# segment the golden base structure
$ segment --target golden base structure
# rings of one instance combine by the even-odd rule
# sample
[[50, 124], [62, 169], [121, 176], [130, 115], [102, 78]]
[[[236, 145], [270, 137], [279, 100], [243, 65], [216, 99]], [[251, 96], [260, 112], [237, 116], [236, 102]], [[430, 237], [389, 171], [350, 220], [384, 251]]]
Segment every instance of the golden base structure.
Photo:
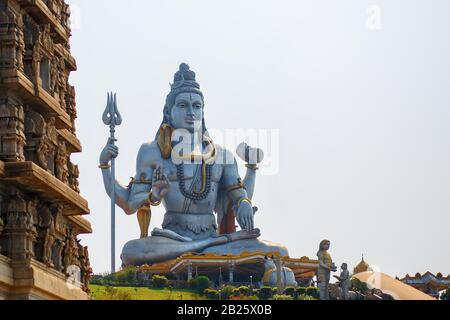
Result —
[[81, 145], [76, 135], [75, 122], [77, 117], [75, 89], [68, 81], [70, 73], [77, 69], [75, 58], [71, 57], [69, 40], [71, 33], [69, 22], [70, 14], [69, 6], [65, 1], [19, 0], [0, 1], [0, 109], [0, 299], [57, 299], [68, 300], [88, 299], [88, 283], [92, 271], [87, 247], [81, 245], [78, 235], [92, 232], [90, 223], [83, 217], [90, 213], [87, 201], [79, 194], [79, 168], [71, 160], [71, 154], [81, 152]]
[[169, 278], [175, 278], [181, 282], [192, 279], [197, 275], [205, 275], [214, 281], [236, 285], [237, 284], [248, 284], [253, 281], [255, 283], [263, 280], [267, 275], [266, 263], [267, 259], [275, 260], [279, 259], [283, 266], [290, 269], [294, 274], [296, 280], [299, 285], [309, 286], [312, 282], [316, 274], [318, 267], [318, 260], [314, 260], [307, 257], [298, 258], [282, 257], [278, 253], [256, 252], [244, 252], [239, 255], [234, 255], [196, 254], [188, 253], [176, 259], [163, 263], [155, 264], [151, 266], [145, 265], [138, 268], [138, 272], [148, 278], [154, 275], [163, 275]]

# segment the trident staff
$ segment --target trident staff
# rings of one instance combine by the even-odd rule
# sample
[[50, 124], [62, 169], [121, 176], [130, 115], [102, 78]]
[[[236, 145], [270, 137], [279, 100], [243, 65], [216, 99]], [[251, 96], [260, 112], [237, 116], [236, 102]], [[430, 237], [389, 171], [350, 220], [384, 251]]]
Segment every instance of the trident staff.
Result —
[[[102, 118], [105, 125], [109, 125], [110, 129], [110, 142], [113, 146], [116, 141], [115, 137], [115, 127], [120, 126], [122, 122], [122, 118], [118, 110], [117, 105], [117, 99], [116, 94], [111, 92], [107, 96], [107, 105]], [[115, 272], [115, 202], [116, 198], [115, 185], [115, 157], [111, 161], [111, 184], [112, 188], [111, 193], [111, 273]]]

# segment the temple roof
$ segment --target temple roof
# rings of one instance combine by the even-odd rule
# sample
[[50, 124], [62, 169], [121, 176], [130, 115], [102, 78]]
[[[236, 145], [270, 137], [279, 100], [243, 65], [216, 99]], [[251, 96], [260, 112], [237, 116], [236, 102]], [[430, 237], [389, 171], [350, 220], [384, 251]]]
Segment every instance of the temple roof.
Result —
[[414, 287], [404, 283], [391, 277], [386, 274], [377, 272], [370, 272], [365, 272], [355, 275], [355, 278], [365, 283], [370, 284], [370, 286], [379, 289], [383, 292], [392, 296], [396, 300], [435, 300], [435, 299], [419, 290], [415, 289]]
[[354, 268], [353, 273], [356, 274], [368, 271], [370, 266], [369, 265], [369, 264], [365, 262], [364, 257], [363, 255], [360, 263]]
[[440, 273], [439, 273], [435, 275], [429, 271], [423, 274], [418, 273], [413, 277], [412, 277], [407, 274], [404, 278], [399, 280], [410, 285], [417, 286], [431, 285], [444, 289], [448, 287], [450, 287], [450, 275], [447, 275], [447, 277], [442, 277], [444, 276]]

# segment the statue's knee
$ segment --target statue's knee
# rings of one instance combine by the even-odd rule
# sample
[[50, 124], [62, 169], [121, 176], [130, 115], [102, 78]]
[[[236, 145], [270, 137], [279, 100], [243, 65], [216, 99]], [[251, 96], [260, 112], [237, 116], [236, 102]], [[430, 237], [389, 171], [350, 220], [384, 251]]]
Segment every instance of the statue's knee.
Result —
[[124, 264], [129, 265], [133, 265], [137, 261], [138, 261], [143, 251], [141, 250], [143, 249], [141, 244], [138, 240], [134, 240], [126, 243], [123, 248], [122, 251], [121, 257]]

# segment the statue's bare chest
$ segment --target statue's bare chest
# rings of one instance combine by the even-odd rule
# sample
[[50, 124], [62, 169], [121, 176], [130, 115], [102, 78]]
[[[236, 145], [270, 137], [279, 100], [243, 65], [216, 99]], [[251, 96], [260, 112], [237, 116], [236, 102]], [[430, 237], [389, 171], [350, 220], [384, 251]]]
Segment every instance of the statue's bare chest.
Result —
[[[179, 169], [172, 161], [168, 160], [163, 160], [163, 172], [170, 182], [171, 181], [187, 180], [188, 181], [194, 179], [194, 177], [202, 176], [204, 173], [202, 164], [182, 164], [182, 170]], [[218, 164], [213, 164], [210, 169], [211, 175], [211, 181], [217, 183], [220, 181], [223, 171], [223, 166]]]

